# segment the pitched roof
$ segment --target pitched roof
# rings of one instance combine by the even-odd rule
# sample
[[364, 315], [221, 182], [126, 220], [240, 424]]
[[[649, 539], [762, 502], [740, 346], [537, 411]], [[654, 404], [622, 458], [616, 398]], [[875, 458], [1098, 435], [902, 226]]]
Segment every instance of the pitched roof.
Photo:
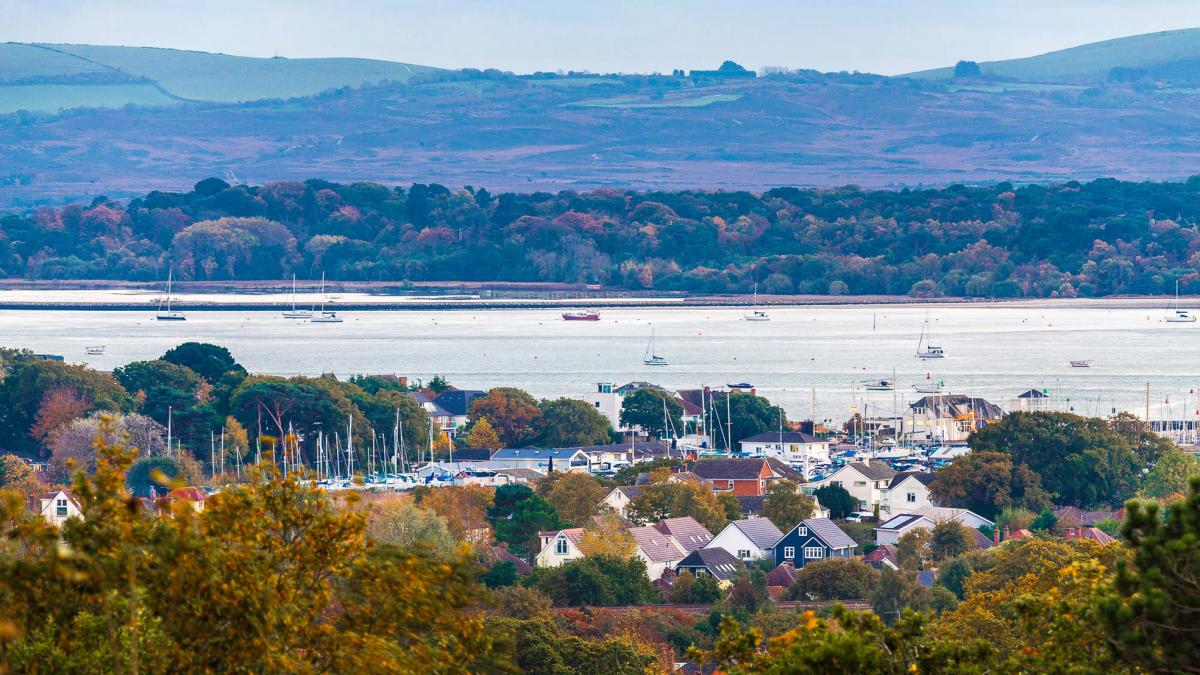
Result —
[[203, 501], [207, 498], [202, 491], [195, 487], [179, 487], [171, 490], [166, 496], [167, 499], [174, 500], [199, 501]]
[[638, 546], [652, 562], [671, 563], [682, 559], [688, 552], [672, 537], [663, 533], [653, 526], [631, 527], [629, 532], [634, 538]]
[[793, 564], [789, 561], [785, 561], [767, 573], [766, 577], [768, 586], [789, 586], [797, 579], [797, 571]]
[[1030, 389], [1025, 392], [1021, 394], [1019, 394], [1017, 398], [1021, 399], [1038, 398], [1047, 398], [1048, 395], [1039, 390], [1035, 389]]
[[892, 479], [897, 472], [882, 461], [876, 460], [868, 463], [860, 462], [854, 462], [846, 466], [852, 467], [869, 480], [876, 481]]
[[684, 517], [670, 518], [660, 521], [653, 526], [661, 533], [673, 536], [686, 551], [691, 551], [702, 548], [713, 538], [712, 534], [702, 525], [689, 515]]
[[909, 526], [916, 522], [928, 518], [920, 514], [911, 513], [895, 515], [874, 529], [881, 530], [899, 530]]
[[641, 494], [642, 490], [642, 486], [618, 486], [612, 489], [615, 490], [620, 490], [630, 501], [637, 499]]
[[564, 535], [572, 544], [578, 547], [583, 533], [583, 528], [567, 528], [569, 529], [542, 531], [539, 532], [539, 537], [548, 537], [555, 538], [560, 534]]
[[808, 529], [810, 533], [815, 534], [829, 546], [835, 549], [856, 547], [857, 543], [831, 520], [827, 518], [812, 518], [802, 522]]
[[757, 547], [762, 550], [772, 549], [783, 537], [783, 533], [768, 518], [755, 517], [731, 522], [729, 526], [739, 530]]
[[479, 461], [490, 460], [493, 451], [489, 448], [484, 447], [482, 448], [455, 448], [453, 452], [455, 460], [464, 461]]
[[759, 459], [707, 459], [696, 462], [693, 472], [705, 480], [758, 480], [762, 470], [765, 460]]
[[1094, 540], [1098, 543], [1104, 545], [1117, 541], [1117, 539], [1097, 528], [1093, 527], [1083, 528], [1079, 535], [1080, 537]]
[[1059, 521], [1067, 521], [1063, 524], [1079, 525], [1086, 527], [1092, 527], [1101, 520], [1109, 519], [1122, 520], [1122, 510], [1110, 511], [1086, 511], [1070, 505], [1052, 510]]
[[986, 550], [995, 546], [995, 544], [993, 540], [975, 528], [968, 528], [970, 529], [978, 548]]
[[911, 477], [923, 484], [927, 486], [933, 481], [935, 476], [933, 472], [900, 472], [893, 477], [889, 486], [889, 490], [896, 487], [907, 478]]
[[677, 569], [686, 567], [707, 569], [709, 573], [720, 580], [729, 580], [743, 567], [742, 562], [723, 548], [695, 549], [677, 564]]
[[898, 548], [894, 545], [888, 544], [879, 546], [863, 556], [864, 562], [879, 562], [886, 558], [894, 561]]
[[765, 461], [774, 472], [790, 480], [800, 483], [807, 482], [803, 474], [793, 469], [785, 463], [777, 458], [773, 457], [768, 457]]
[[951, 419], [973, 415], [977, 419], [997, 419], [1003, 416], [1003, 412], [1000, 407], [984, 399], [958, 394], [926, 395], [910, 405], [911, 409], [923, 408], [936, 418]]
[[739, 503], [740, 507], [740, 513], [744, 516], [759, 513], [762, 509], [765, 503], [766, 495], [754, 495], [750, 496], [735, 496]]
[[993, 523], [988, 519], [984, 518], [965, 508], [943, 507], [929, 505], [913, 510], [911, 513], [925, 516], [936, 522], [951, 520], [957, 520], [966, 514], [970, 514], [988, 523]]
[[487, 556], [491, 559], [497, 561], [506, 560], [512, 562], [516, 569], [516, 573], [520, 575], [529, 575], [532, 571], [532, 566], [527, 562], [511, 553], [505, 545], [486, 547]]
[[806, 444], [823, 443], [825, 440], [803, 432], [795, 431], [786, 431], [782, 433], [776, 432], [766, 432], [754, 435], [740, 440], [741, 443], [779, 443], [781, 438], [783, 443], [800, 444]]
[[459, 416], [466, 416], [469, 412], [470, 403], [475, 399], [484, 396], [485, 392], [477, 390], [467, 390], [451, 389], [443, 392], [434, 399], [435, 403], [452, 415]]

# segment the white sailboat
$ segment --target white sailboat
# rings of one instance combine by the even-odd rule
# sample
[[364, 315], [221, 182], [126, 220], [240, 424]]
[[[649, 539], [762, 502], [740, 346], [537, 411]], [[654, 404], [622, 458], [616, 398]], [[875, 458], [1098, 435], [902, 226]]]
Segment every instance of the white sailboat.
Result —
[[769, 321], [770, 319], [769, 315], [765, 312], [757, 309], [757, 283], [755, 283], [754, 288], [753, 303], [751, 311], [744, 315], [743, 319], [747, 321]]
[[1179, 281], [1176, 279], [1175, 298], [1169, 307], [1167, 316], [1163, 319], [1167, 323], [1189, 323], [1196, 322], [1197, 318], [1189, 313], [1189, 310], [1178, 308], [1179, 298]]
[[923, 359], [940, 359], [945, 357], [944, 350], [939, 346], [935, 346], [929, 342], [929, 321], [927, 318], [923, 325], [916, 352], [917, 357]]
[[162, 305], [162, 299], [160, 298], [158, 311], [155, 318], [160, 321], [181, 321], [186, 320], [186, 316], [181, 312], [172, 309], [172, 294], [173, 270], [170, 270], [166, 290], [166, 308], [164, 312]]
[[321, 309], [319, 315], [313, 316], [309, 321], [313, 323], [340, 323], [344, 321], [338, 316], [335, 311], [327, 311], [325, 308], [325, 276], [322, 272], [322, 277], [320, 290], [321, 298]]
[[292, 307], [290, 311], [283, 311], [283, 317], [290, 319], [312, 319], [312, 314], [310, 310], [302, 309], [298, 309], [296, 305], [296, 276], [293, 274], [292, 293]]
[[652, 326], [650, 338], [644, 355], [643, 364], [651, 366], [664, 366], [669, 365], [669, 361], [664, 357], [660, 356], [655, 353], [655, 336], [654, 329]]

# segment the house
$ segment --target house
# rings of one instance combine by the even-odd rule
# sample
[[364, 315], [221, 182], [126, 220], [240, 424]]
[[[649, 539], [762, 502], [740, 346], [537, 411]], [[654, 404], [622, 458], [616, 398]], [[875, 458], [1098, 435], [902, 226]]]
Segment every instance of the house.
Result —
[[173, 503], [182, 503], [191, 507], [194, 511], [199, 512], [204, 511], [206, 496], [202, 491], [195, 487], [179, 487], [171, 490], [165, 497], [166, 500]]
[[690, 552], [704, 547], [713, 539], [712, 535], [705, 527], [689, 516], [684, 517], [668, 518], [660, 521], [653, 526], [660, 532], [672, 537], [681, 545], [684, 550]]
[[786, 562], [777, 566], [766, 574], [766, 578], [768, 594], [773, 600], [777, 600], [783, 597], [786, 591], [798, 577], [797, 569], [790, 563]]
[[1044, 412], [1053, 410], [1052, 400], [1050, 396], [1043, 391], [1036, 389], [1029, 389], [1012, 400], [1009, 405], [1011, 411], [1016, 412]]
[[459, 461], [485, 461], [490, 460], [493, 450], [485, 447], [479, 448], [453, 448], [453, 459]]
[[906, 513], [927, 506], [931, 505], [929, 487], [935, 476], [932, 472], [902, 472], [895, 474], [889, 484], [888, 489], [880, 510], [888, 514]]
[[620, 417], [624, 395], [618, 391], [614, 383], [601, 382], [596, 385], [596, 390], [579, 398], [590, 404], [608, 420], [613, 429], [620, 432], [629, 430], [620, 424]]
[[1097, 528], [1093, 527], [1080, 527], [1078, 528], [1068, 528], [1065, 535], [1065, 539], [1090, 539], [1102, 545], [1106, 545], [1117, 541], [1116, 538]]
[[863, 556], [863, 561], [877, 570], [881, 571], [884, 569], [898, 570], [898, 566], [896, 562], [897, 548], [895, 545], [889, 544], [879, 546]]
[[1123, 509], [1108, 511], [1087, 511], [1071, 506], [1054, 508], [1053, 512], [1060, 525], [1067, 527], [1095, 527], [1098, 522], [1109, 519], [1119, 521], [1123, 520]]
[[457, 434], [457, 430], [465, 425], [469, 419], [470, 405], [475, 399], [486, 395], [486, 391], [451, 389], [441, 392], [432, 402], [448, 415], [449, 419], [443, 424], [439, 423], [442, 429], [452, 438]]
[[588, 472], [590, 460], [587, 454], [578, 448], [543, 449], [539, 448], [504, 448], [492, 453], [492, 461], [503, 462], [513, 468], [521, 468], [532, 469], [545, 474], [551, 471], [574, 472]]
[[655, 526], [631, 527], [628, 531], [633, 537], [637, 546], [635, 555], [645, 563], [648, 577], [652, 582], [661, 578], [665, 571], [672, 569], [689, 554], [673, 536], [664, 534]]
[[735, 496], [759, 496], [764, 494], [769, 484], [784, 477], [764, 459], [708, 459], [697, 462], [692, 471], [717, 493], [730, 493]]
[[572, 528], [556, 531], [547, 531], [539, 532], [539, 538], [542, 548], [534, 559], [534, 565], [538, 567], [557, 567], [586, 556], [578, 546], [583, 532], [583, 528]]
[[610, 508], [615, 512], [622, 517], [628, 517], [628, 506], [641, 495], [641, 486], [619, 486], [612, 489], [601, 502], [601, 504]]
[[512, 554], [508, 549], [506, 544], [501, 544], [497, 546], [484, 545], [483, 550], [483, 558], [493, 563], [504, 561], [508, 561], [513, 563], [517, 575], [522, 576], [526, 576], [532, 572], [532, 566], [524, 560]]
[[744, 438], [739, 441], [741, 452], [756, 457], [772, 457], [792, 466], [811, 466], [828, 463], [830, 459], [829, 441], [798, 431], [785, 431], [783, 432], [767, 432]]
[[877, 504], [882, 510], [885, 503], [889, 487], [897, 472], [882, 461], [865, 458], [861, 461], [846, 464], [833, 473], [820, 480], [809, 483], [807, 488], [814, 490], [830, 485], [839, 485], [858, 501], [860, 511], [871, 511]]
[[775, 565], [790, 561], [798, 570], [809, 562], [833, 557], [850, 558], [857, 547], [856, 542], [844, 532], [832, 521], [826, 518], [812, 518], [797, 524], [775, 544]]
[[783, 534], [769, 519], [755, 517], [731, 522], [707, 544], [704, 548], [723, 548], [742, 561], [751, 561], [766, 558], [774, 559], [774, 546], [783, 536]]
[[994, 527], [993, 522], [966, 509], [944, 507], [926, 506], [907, 513], [900, 513], [890, 518], [875, 528], [876, 534], [876, 543], [880, 545], [895, 544], [905, 534], [914, 529], [921, 528], [932, 529], [938, 522], [955, 521], [973, 530], [983, 526]]
[[739, 514], [743, 517], [749, 517], [754, 516], [761, 512], [765, 502], [766, 497], [762, 495], [751, 495], [749, 496], [735, 496], [739, 503]]
[[714, 548], [712, 549], [698, 549], [691, 552], [677, 564], [675, 570], [676, 574], [688, 571], [697, 576], [707, 574], [715, 577], [722, 586], [727, 585], [740, 569], [744, 569], [744, 565], [738, 559], [722, 548]]
[[909, 441], [929, 443], [963, 443], [974, 430], [1003, 417], [1003, 410], [998, 406], [983, 399], [959, 394], [927, 395], [912, 404], [903, 414], [901, 427], [903, 436]]
[[39, 497], [31, 499], [31, 506], [49, 523], [60, 528], [69, 518], [84, 518], [78, 501], [68, 492], [64, 490], [59, 490], [45, 493]]
[[[624, 466], [667, 456], [671, 453], [669, 445], [659, 441], [645, 442], [621, 443], [587, 446], [580, 446], [572, 448], [558, 448], [562, 450], [577, 450], [587, 454], [589, 461], [589, 471], [594, 472], [613, 470]], [[680, 456], [675, 452], [676, 457]]]

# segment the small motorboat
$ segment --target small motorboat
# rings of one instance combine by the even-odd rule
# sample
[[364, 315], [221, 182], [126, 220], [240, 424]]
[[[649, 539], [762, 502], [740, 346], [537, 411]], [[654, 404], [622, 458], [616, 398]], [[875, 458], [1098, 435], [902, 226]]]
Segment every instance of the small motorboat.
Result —
[[104, 345], [99, 345], [97, 346], [89, 346], [85, 347], [85, 354], [94, 356], [99, 355], [104, 355], [106, 349]]
[[1069, 365], [1073, 368], [1087, 368], [1091, 367], [1091, 361], [1087, 360], [1072, 360]]
[[561, 315], [564, 321], [600, 321], [600, 316], [598, 312], [593, 310], [586, 310], [584, 311], [580, 311], [566, 312]]
[[890, 391], [894, 390], [894, 381], [887, 379], [881, 379], [877, 381], [867, 381], [863, 383], [865, 389], [869, 391]]
[[744, 382], [740, 383], [727, 383], [727, 387], [731, 389], [735, 389], [746, 390], [753, 388], [752, 384]]
[[344, 320], [340, 318], [335, 311], [321, 311], [319, 315], [315, 316], [310, 319], [310, 323], [340, 323]]

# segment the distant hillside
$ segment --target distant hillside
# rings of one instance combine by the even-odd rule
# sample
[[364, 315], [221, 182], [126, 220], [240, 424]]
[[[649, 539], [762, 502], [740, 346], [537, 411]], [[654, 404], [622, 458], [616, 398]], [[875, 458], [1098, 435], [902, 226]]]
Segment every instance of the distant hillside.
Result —
[[[984, 75], [1013, 79], [1025, 82], [1091, 84], [1105, 81], [1114, 68], [1137, 69], [1152, 69], [1173, 64], [1200, 63], [1200, 27], [1139, 35], [1092, 43], [1025, 58], [979, 63]], [[946, 67], [912, 73], [907, 76], [928, 79], [952, 79], [954, 67]], [[1200, 77], [1200, 64], [1192, 77]]]
[[370, 59], [336, 58], [300, 59], [243, 57], [192, 51], [137, 47], [0, 43], [0, 113], [22, 110], [49, 112], [80, 107], [120, 107], [126, 104], [159, 105], [182, 101], [219, 102], [235, 103], [266, 99], [303, 97], [340, 87], [358, 87], [383, 81], [404, 82], [417, 73], [435, 71], [430, 67]]

